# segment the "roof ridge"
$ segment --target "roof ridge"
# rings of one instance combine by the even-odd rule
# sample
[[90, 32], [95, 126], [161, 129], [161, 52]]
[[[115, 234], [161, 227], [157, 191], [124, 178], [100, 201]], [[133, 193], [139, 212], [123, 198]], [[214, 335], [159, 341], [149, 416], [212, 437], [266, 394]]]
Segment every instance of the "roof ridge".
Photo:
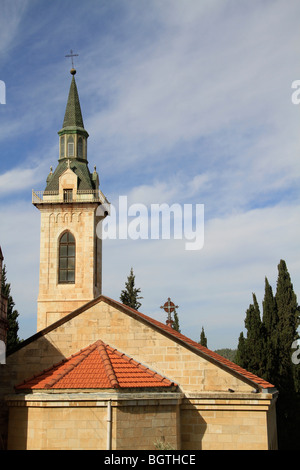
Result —
[[112, 386], [112, 388], [119, 388], [119, 383], [115, 374], [111, 361], [107, 352], [107, 347], [110, 347], [103, 342], [103, 341], [99, 340], [94, 343], [98, 351], [104, 366], [107, 377], [109, 380]]

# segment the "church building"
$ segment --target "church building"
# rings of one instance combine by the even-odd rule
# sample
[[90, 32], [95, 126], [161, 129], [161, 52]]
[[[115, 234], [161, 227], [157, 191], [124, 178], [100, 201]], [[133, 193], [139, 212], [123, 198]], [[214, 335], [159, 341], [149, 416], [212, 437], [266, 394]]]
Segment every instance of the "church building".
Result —
[[[7, 450], [141, 450], [172, 449], [176, 450], [277, 449], [276, 412], [277, 391], [274, 386], [176, 331], [171, 327], [104, 295], [102, 291], [102, 243], [97, 234], [97, 225], [107, 214], [105, 208], [108, 202], [99, 188], [99, 178], [96, 170], [89, 172], [87, 144], [89, 135], [84, 126], [75, 77], [76, 71], [71, 69], [72, 76], [63, 124], [58, 136], [59, 158], [55, 170], [51, 169], [43, 191], [33, 191], [33, 204], [39, 210], [41, 219], [39, 292], [37, 302], [37, 333], [20, 343], [6, 358], [6, 364], [0, 365], [0, 444]], [[118, 270], [118, 260], [112, 260]]]

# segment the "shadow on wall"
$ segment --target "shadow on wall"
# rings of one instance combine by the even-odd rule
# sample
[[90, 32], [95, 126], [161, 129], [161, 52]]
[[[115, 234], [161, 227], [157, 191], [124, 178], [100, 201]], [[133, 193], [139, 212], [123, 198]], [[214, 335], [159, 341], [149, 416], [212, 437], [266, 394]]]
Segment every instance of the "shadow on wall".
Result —
[[[5, 397], [12, 395], [16, 395], [15, 386], [30, 378], [66, 358], [58, 349], [57, 349], [43, 336], [37, 334], [28, 339], [23, 342], [13, 351], [6, 357], [6, 364], [0, 364], [0, 449], [7, 449], [8, 425], [8, 407]], [[26, 444], [27, 436], [23, 433], [27, 426], [23, 426], [23, 430], [20, 439]], [[22, 414], [22, 419], [26, 420], [27, 409], [24, 406], [24, 417]]]
[[181, 413], [180, 417], [181, 429], [181, 450], [202, 450], [202, 441], [207, 428], [207, 423], [200, 413], [196, 406], [190, 402], [186, 397], [184, 402], [181, 406]]

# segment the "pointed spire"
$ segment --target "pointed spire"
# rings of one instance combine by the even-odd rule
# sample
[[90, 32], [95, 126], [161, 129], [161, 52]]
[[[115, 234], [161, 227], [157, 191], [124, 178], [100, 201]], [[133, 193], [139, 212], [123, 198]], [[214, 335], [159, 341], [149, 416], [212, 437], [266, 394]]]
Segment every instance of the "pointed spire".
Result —
[[78, 190], [97, 190], [99, 187], [99, 179], [97, 174], [91, 174], [88, 167], [87, 154], [87, 138], [90, 136], [84, 128], [78, 92], [75, 80], [76, 69], [72, 68], [70, 72], [72, 77], [64, 118], [63, 127], [58, 133], [59, 137], [59, 156], [58, 165], [53, 173], [51, 171], [47, 179], [47, 185], [45, 191], [59, 191], [59, 177], [69, 168], [78, 176]]
[[70, 127], [78, 127], [84, 129], [83, 119], [82, 116], [79, 98], [78, 92], [76, 84], [75, 77], [76, 70], [72, 69], [70, 73], [72, 74], [72, 79], [70, 87], [68, 99], [63, 124], [63, 128]]

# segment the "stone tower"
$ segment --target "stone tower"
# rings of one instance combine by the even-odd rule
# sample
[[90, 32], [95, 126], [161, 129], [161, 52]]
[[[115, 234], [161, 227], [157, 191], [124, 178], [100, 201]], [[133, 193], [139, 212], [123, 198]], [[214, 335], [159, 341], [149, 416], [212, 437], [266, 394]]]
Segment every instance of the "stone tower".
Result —
[[42, 329], [101, 294], [102, 284], [102, 244], [96, 233], [97, 225], [101, 219], [108, 201], [99, 188], [99, 178], [95, 168], [93, 173], [89, 172], [87, 157], [87, 144], [88, 134], [84, 127], [79, 98], [75, 78], [76, 70], [72, 69], [71, 73], [72, 77], [62, 129], [58, 132], [59, 138], [59, 155], [58, 164], [54, 172], [50, 170], [44, 191], [33, 191], [33, 203], [39, 210], [41, 214], [40, 251], [40, 277], [39, 282], [37, 331]]

